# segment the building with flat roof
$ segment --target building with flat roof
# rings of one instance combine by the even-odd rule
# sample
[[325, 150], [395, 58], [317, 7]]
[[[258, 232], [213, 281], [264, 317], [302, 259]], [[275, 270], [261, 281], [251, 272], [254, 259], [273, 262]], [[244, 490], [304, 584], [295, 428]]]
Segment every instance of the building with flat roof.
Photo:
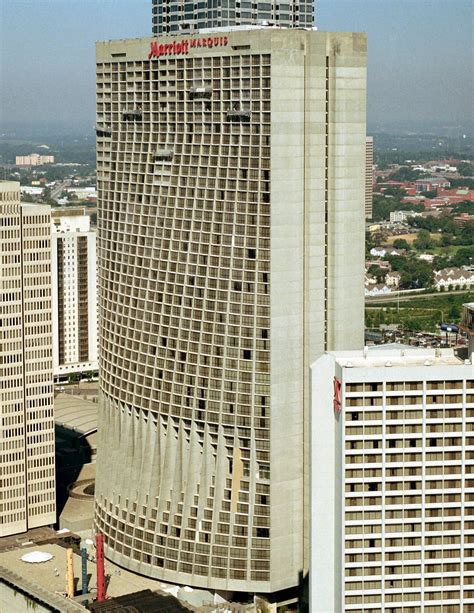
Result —
[[18, 182], [0, 181], [0, 445], [0, 473], [2, 477], [0, 485], [0, 536], [10, 535], [55, 522], [55, 483], [52, 352], [50, 206], [44, 205], [20, 204], [20, 186]]
[[129, 569], [165, 580], [214, 589], [268, 593], [297, 586], [308, 565], [309, 366], [325, 349], [362, 348], [364, 327], [364, 213], [366, 106], [366, 37], [362, 34], [261, 28], [182, 36], [98, 43], [97, 50], [97, 154], [100, 303], [100, 400], [96, 495], [96, 529], [104, 533], [106, 556]]
[[65, 378], [74, 373], [81, 373], [87, 371], [98, 371], [97, 307], [96, 236], [96, 232], [90, 229], [90, 218], [83, 209], [57, 209], [52, 212], [51, 224], [52, 258], [53, 349], [53, 360], [54, 374], [56, 378]]
[[472, 361], [460, 361], [451, 350], [388, 349], [382, 346], [359, 351], [330, 352], [316, 360], [312, 367], [311, 448], [311, 538], [310, 609], [313, 613], [342, 612], [390, 612], [431, 613], [474, 610], [474, 369]]
[[18, 166], [34, 166], [41, 165], [50, 164], [54, 163], [54, 156], [50, 155], [40, 155], [36, 153], [31, 153], [30, 155], [24, 156], [16, 156], [15, 164]]
[[246, 0], [226, 2], [219, 0], [208, 0], [200, 3], [180, 2], [165, 2], [161, 0], [153, 0], [152, 7], [152, 31], [154, 36], [169, 33], [181, 34], [192, 33], [207, 28], [227, 28], [235, 26], [260, 26], [264, 25], [291, 28], [312, 28], [314, 24], [314, 0], [289, 0], [283, 4], [272, 1], [265, 3], [253, 3]]

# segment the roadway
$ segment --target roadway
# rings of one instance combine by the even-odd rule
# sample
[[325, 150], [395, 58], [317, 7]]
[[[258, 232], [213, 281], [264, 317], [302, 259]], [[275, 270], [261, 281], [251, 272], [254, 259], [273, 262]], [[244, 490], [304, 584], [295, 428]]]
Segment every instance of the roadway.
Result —
[[57, 200], [61, 194], [66, 188], [70, 186], [71, 181], [70, 179], [66, 179], [58, 184], [51, 188], [51, 198], [55, 200]]
[[443, 292], [436, 291], [428, 293], [422, 293], [420, 292], [407, 294], [405, 293], [400, 293], [400, 295], [395, 291], [390, 294], [386, 294], [379, 296], [370, 296], [365, 298], [366, 305], [376, 305], [386, 303], [404, 302], [419, 299], [434, 297], [447, 296], [457, 294], [466, 294], [468, 290], [453, 290], [455, 291]]

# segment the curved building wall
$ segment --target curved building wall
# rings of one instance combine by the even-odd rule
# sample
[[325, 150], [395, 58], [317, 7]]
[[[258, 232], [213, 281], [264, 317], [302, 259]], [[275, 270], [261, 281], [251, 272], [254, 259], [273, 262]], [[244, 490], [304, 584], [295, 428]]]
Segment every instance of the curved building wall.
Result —
[[[221, 590], [271, 592], [296, 585], [305, 567], [305, 486], [309, 469], [305, 437], [308, 402], [306, 388], [310, 362], [330, 344], [344, 338], [350, 347], [363, 345], [363, 213], [365, 124], [344, 116], [353, 129], [350, 141], [338, 136], [349, 164], [345, 179], [353, 184], [344, 201], [333, 198], [329, 181], [330, 159], [328, 34], [261, 30], [217, 35], [212, 47], [191, 46], [189, 37], [174, 37], [175, 50], [189, 43], [188, 53], [174, 53], [169, 38], [158, 40], [154, 50], [160, 55], [147, 60], [151, 39], [100, 43], [97, 52], [97, 91], [101, 398], [96, 493], [96, 529], [104, 533], [107, 556], [125, 567], [164, 580]], [[359, 40], [342, 34], [338, 54], [348, 49], [356, 59], [358, 116], [365, 112], [365, 49]], [[347, 221], [340, 221], [334, 255], [328, 235], [340, 207], [346, 209]], [[347, 263], [345, 290], [331, 276], [342, 257]], [[346, 234], [361, 242], [362, 247], [344, 247]], [[335, 295], [352, 305], [351, 313], [342, 311]]]

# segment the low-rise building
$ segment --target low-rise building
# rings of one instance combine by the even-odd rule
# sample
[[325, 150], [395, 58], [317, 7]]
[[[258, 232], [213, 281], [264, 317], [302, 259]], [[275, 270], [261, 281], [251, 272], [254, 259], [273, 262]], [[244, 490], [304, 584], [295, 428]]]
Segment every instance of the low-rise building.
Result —
[[386, 284], [376, 284], [374, 285], [369, 285], [365, 287], [365, 296], [376, 296], [383, 295], [391, 293], [392, 289]]
[[466, 225], [470, 223], [474, 223], [474, 215], [466, 213], [462, 213], [454, 217], [454, 224], [461, 227]]
[[385, 277], [385, 282], [389, 287], [393, 287], [398, 288], [400, 283], [401, 278], [401, 274], [399, 272], [393, 271], [395, 272], [389, 272]]
[[444, 288], [456, 288], [471, 287], [474, 283], [474, 272], [463, 268], [452, 267], [435, 271], [434, 276], [434, 286], [438, 291]]
[[433, 191], [439, 188], [449, 188], [451, 184], [448, 180], [443, 177], [429, 177], [427, 178], [417, 179], [415, 183], [415, 187], [417, 192]]
[[370, 254], [379, 257], [384, 257], [387, 255], [398, 256], [403, 255], [403, 251], [392, 248], [375, 247], [370, 250]]
[[417, 217], [422, 216], [420, 212], [408, 210], [399, 210], [390, 212], [390, 223], [397, 223], [406, 221], [410, 217]]

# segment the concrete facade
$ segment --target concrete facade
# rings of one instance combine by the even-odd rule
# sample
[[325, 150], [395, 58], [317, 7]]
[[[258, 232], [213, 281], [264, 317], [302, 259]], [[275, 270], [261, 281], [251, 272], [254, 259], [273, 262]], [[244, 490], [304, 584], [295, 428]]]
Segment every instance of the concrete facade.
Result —
[[474, 609], [474, 523], [471, 519], [474, 511], [474, 368], [471, 362], [458, 360], [450, 350], [386, 349], [382, 346], [356, 352], [344, 351], [325, 354], [312, 365], [311, 448], [311, 540], [310, 609], [312, 613], [343, 612], [378, 612], [409, 611], [413, 613], [467, 612]]
[[16, 182], [1, 181], [0, 186], [0, 448], [0, 470], [2, 477], [0, 488], [0, 536], [6, 536], [55, 522], [55, 481], [52, 359], [50, 237], [50, 206], [20, 204], [20, 185]]
[[[365, 194], [365, 213], [368, 220], [372, 219], [373, 211], [373, 190], [374, 170], [373, 137], [367, 135], [366, 140], [366, 171]], [[391, 214], [390, 215], [390, 221], [392, 221]]]
[[309, 367], [326, 349], [359, 348], [363, 345], [364, 218], [366, 77], [366, 40], [363, 34], [254, 29], [184, 37], [108, 42], [97, 46], [98, 211], [100, 296], [101, 396], [96, 494], [96, 528], [105, 534], [107, 556], [128, 568], [165, 580], [222, 590], [272, 592], [297, 585], [308, 566]]
[[96, 232], [90, 229], [90, 218], [83, 209], [53, 210], [51, 223], [52, 235], [52, 294], [53, 316], [53, 360], [54, 376], [59, 377], [89, 371], [96, 371], [98, 367], [97, 308]]

